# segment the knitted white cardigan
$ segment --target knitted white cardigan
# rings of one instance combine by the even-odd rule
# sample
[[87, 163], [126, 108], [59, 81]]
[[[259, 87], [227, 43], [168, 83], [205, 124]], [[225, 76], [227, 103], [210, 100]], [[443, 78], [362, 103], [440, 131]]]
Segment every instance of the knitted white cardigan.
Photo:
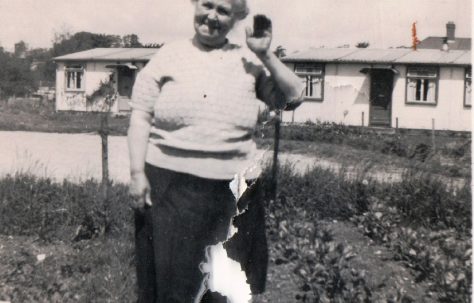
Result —
[[146, 158], [146, 162], [158, 167], [211, 179], [233, 179], [237, 173], [249, 178], [256, 178], [260, 172], [256, 151], [256, 146], [252, 138], [259, 110], [263, 104], [257, 96], [271, 106], [285, 101], [283, 95], [273, 82], [258, 59], [248, 49], [229, 43], [220, 49], [206, 50], [192, 39], [165, 44], [138, 75], [134, 85], [131, 106], [133, 110], [142, 110], [152, 113], [154, 117]]

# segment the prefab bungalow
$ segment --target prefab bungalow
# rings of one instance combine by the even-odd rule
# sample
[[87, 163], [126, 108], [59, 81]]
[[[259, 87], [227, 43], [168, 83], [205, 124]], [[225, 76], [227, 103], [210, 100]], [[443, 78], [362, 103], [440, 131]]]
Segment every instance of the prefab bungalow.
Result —
[[[306, 101], [294, 111], [282, 113], [284, 122], [326, 121], [359, 126], [376, 126], [421, 129], [436, 129], [462, 131], [471, 131], [471, 52], [466, 50], [410, 49], [380, 49], [318, 48], [292, 54], [282, 59], [302, 80], [306, 85]], [[118, 100], [110, 110], [115, 113], [129, 111], [129, 102], [134, 81], [137, 74], [158, 50], [151, 48], [98, 48], [54, 58], [57, 63], [56, 80], [56, 110], [91, 111], [98, 111], [103, 108], [100, 102], [90, 102], [87, 97], [93, 94], [103, 82], [111, 81], [115, 86], [118, 93]]]
[[465, 50], [413, 49], [380, 49], [318, 48], [292, 54], [282, 59], [301, 79], [306, 85], [305, 102], [294, 111], [283, 112], [283, 122], [291, 122], [322, 121], [340, 123], [348, 125], [392, 127], [416, 129], [431, 129], [463, 131], [471, 131], [471, 52]]
[[116, 113], [130, 111], [129, 103], [133, 86], [137, 72], [141, 70], [155, 53], [159, 50], [155, 48], [97, 48], [53, 58], [57, 64], [56, 73], [56, 110], [61, 111], [101, 111], [104, 107], [100, 99], [91, 101], [89, 97], [100, 87], [101, 83], [112, 82], [117, 92], [117, 99], [110, 111]]

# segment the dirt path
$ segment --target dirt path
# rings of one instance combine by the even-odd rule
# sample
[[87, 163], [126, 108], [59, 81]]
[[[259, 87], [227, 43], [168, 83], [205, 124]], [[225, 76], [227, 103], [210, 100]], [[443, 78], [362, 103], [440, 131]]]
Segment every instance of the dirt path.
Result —
[[[80, 182], [82, 180], [92, 178], [101, 179], [101, 145], [99, 136], [95, 134], [63, 134], [53, 133], [0, 131], [0, 138], [0, 176], [10, 173], [24, 172], [43, 177], [49, 177], [60, 182], [64, 179]], [[125, 183], [129, 181], [129, 166], [128, 151], [125, 137], [109, 136], [109, 174], [114, 181]]]
[[[49, 177], [60, 182], [65, 179], [75, 182], [91, 178], [101, 180], [101, 145], [99, 136], [95, 134], [67, 134], [32, 132], [13, 131], [0, 131], [0, 176], [20, 172], [25, 172], [42, 177]], [[339, 162], [325, 158], [289, 153], [279, 153], [279, 163], [291, 165], [295, 171], [301, 174], [314, 167], [319, 167], [337, 172], [344, 170], [348, 177], [353, 177], [361, 174], [364, 168], [356, 165], [344, 166]], [[129, 163], [126, 136], [109, 136], [109, 175], [115, 182], [124, 183], [129, 183]], [[403, 170], [395, 167], [373, 167], [368, 170], [367, 176], [381, 182], [396, 182], [401, 181]], [[271, 163], [272, 151], [266, 151], [261, 163]], [[465, 183], [464, 179], [445, 178], [447, 182], [453, 182], [459, 186]]]
[[[399, 182], [402, 180], [405, 170], [401, 168], [390, 166], [378, 166], [366, 168], [360, 165], [344, 165], [339, 162], [326, 158], [289, 153], [281, 153], [279, 156], [280, 163], [284, 165], [290, 165], [296, 173], [303, 174], [315, 167], [317, 167], [330, 170], [336, 173], [343, 171], [346, 177], [351, 178], [355, 178], [359, 176], [364, 176], [380, 182], [388, 183]], [[448, 177], [441, 175], [433, 175], [446, 183], [459, 188], [463, 186], [467, 180], [463, 178], [458, 178]], [[268, 160], [270, 160], [271, 153], [267, 153]]]
[[[42, 177], [50, 177], [59, 181], [66, 178], [72, 181], [78, 181], [90, 178], [100, 179], [101, 175], [101, 145], [99, 136], [95, 134], [66, 134], [14, 131], [0, 131], [0, 143], [3, 147], [0, 151], [0, 176], [17, 172], [25, 172]], [[129, 162], [126, 138], [122, 136], [109, 136], [109, 158], [110, 176], [114, 181], [125, 183], [129, 182]], [[295, 154], [281, 153], [280, 158], [282, 163], [291, 163], [297, 172], [303, 172], [314, 166], [339, 170], [340, 164], [322, 159]], [[265, 152], [262, 163], [270, 162], [272, 158], [272, 152]]]
[[[78, 181], [90, 178], [100, 179], [101, 174], [100, 149], [101, 145], [99, 136], [95, 134], [61, 134], [53, 133], [0, 131], [0, 142], [2, 146], [0, 153], [0, 175], [18, 172], [27, 172], [42, 177], [50, 177], [59, 181], [66, 178], [72, 181]], [[114, 181], [125, 183], [129, 182], [129, 162], [126, 138], [122, 136], [109, 136], [109, 158], [110, 176]], [[289, 163], [297, 172], [302, 173], [315, 166], [338, 171], [343, 167], [340, 163], [321, 158], [289, 153], [281, 153], [279, 157], [281, 164]], [[396, 180], [400, 179], [401, 172], [385, 173], [373, 173], [377, 180]], [[262, 162], [270, 162], [272, 158], [272, 152], [266, 152]], [[357, 173], [354, 169], [349, 167], [348, 173]]]

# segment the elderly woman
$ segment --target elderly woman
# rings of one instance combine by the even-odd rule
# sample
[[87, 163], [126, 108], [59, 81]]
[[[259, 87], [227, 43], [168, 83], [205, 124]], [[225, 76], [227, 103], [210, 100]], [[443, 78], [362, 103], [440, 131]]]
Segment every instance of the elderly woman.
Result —
[[[235, 176], [242, 176], [249, 180], [257, 180], [259, 173], [256, 157], [256, 146], [252, 138], [259, 110], [259, 98], [271, 107], [283, 108], [287, 102], [300, 102], [303, 89], [301, 82], [290, 70], [286, 68], [270, 50], [272, 36], [270, 27], [260, 37], [255, 37], [251, 29], [246, 30], [246, 47], [230, 43], [226, 37], [237, 21], [246, 17], [248, 10], [245, 0], [194, 0], [194, 26], [195, 34], [192, 39], [165, 44], [138, 75], [134, 87], [131, 105], [132, 109], [128, 134], [131, 171], [130, 192], [134, 198], [131, 205], [136, 209], [136, 230], [137, 276], [139, 291], [139, 302], [199, 302], [206, 289], [205, 277], [200, 268], [205, 259], [206, 247], [226, 240], [232, 218], [236, 214], [237, 202], [228, 185]], [[243, 258], [239, 253], [234, 251], [235, 258]]]

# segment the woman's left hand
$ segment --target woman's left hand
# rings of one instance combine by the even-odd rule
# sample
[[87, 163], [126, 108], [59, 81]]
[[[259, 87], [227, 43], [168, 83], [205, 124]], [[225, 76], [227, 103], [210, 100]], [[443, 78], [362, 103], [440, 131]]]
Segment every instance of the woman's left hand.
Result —
[[263, 31], [263, 36], [261, 37], [254, 37], [253, 35], [253, 31], [250, 27], [246, 27], [246, 39], [247, 45], [251, 51], [255, 53], [257, 55], [263, 55], [267, 53], [270, 47], [270, 46], [272, 39], [272, 32], [270, 27], [268, 30]]

